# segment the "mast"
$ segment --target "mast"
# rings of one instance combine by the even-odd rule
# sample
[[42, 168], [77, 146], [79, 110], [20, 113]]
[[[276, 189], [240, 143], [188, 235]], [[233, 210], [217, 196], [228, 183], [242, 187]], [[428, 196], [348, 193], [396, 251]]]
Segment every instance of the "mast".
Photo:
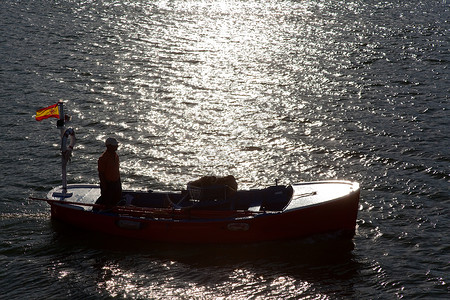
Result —
[[64, 151], [65, 146], [63, 142], [63, 138], [65, 130], [64, 109], [64, 104], [62, 100], [61, 99], [58, 103], [59, 113], [59, 119], [57, 122], [57, 128], [60, 129], [61, 143], [61, 158], [62, 184], [63, 194], [66, 194], [67, 190], [67, 161], [65, 158]]
[[[70, 197], [73, 193], [67, 193], [67, 164], [70, 159], [73, 147], [75, 143], [75, 134], [72, 128], [65, 129], [66, 116], [64, 112], [64, 104], [61, 99], [58, 103], [59, 114], [59, 118], [57, 122], [57, 128], [60, 129], [61, 143], [61, 167], [62, 189], [62, 193], [57, 195], [61, 197]], [[70, 143], [71, 144], [67, 145], [67, 141], [70, 137]]]

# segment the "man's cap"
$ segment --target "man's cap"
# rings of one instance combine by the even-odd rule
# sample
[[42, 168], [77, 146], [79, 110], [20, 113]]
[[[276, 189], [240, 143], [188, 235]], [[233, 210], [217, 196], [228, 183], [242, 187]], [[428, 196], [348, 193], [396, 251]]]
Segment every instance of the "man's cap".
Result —
[[118, 146], [118, 141], [114, 138], [109, 137], [109, 138], [106, 139], [105, 144], [107, 146], [109, 145], [114, 146]]

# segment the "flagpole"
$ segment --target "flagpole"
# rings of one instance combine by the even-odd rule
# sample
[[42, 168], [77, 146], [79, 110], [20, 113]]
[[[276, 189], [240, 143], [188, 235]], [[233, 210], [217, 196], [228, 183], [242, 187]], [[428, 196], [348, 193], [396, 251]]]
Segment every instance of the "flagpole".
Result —
[[[70, 197], [73, 193], [67, 193], [67, 164], [70, 159], [72, 151], [76, 141], [74, 129], [72, 128], [65, 129], [65, 121], [71, 118], [64, 113], [64, 104], [62, 100], [58, 100], [60, 101], [56, 104], [37, 110], [35, 117], [37, 121], [53, 117], [58, 118], [57, 127], [60, 131], [61, 143], [61, 157], [62, 189], [62, 193], [54, 193], [54, 196], [65, 198]], [[68, 145], [68, 140], [70, 141]]]
[[57, 122], [57, 126], [60, 130], [61, 142], [61, 164], [62, 170], [61, 168], [62, 174], [62, 188], [63, 194], [67, 194], [67, 160], [65, 157], [64, 149], [65, 147], [63, 140], [65, 129], [64, 118], [65, 120], [64, 108], [64, 104], [62, 100], [61, 99], [58, 103], [59, 115], [59, 119]]

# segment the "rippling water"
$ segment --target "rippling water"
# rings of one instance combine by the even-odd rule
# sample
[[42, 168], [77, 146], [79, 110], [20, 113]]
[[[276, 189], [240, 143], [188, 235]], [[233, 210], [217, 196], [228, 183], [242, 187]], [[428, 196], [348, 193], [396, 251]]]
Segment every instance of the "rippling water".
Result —
[[[2, 202], [0, 208], [0, 298], [71, 298], [86, 299], [109, 298], [255, 298], [336, 299], [448, 298], [450, 253], [449, 220], [450, 177], [449, 108], [450, 14], [448, 1], [312, 1], [198, 1], [5, 1], [0, 2], [0, 150]], [[60, 181], [58, 133], [54, 121], [35, 122], [32, 117], [35, 110], [54, 103], [63, 98], [79, 138], [69, 170], [69, 182], [97, 182], [96, 163], [106, 136], [114, 135], [121, 141], [120, 153], [124, 187], [142, 189], [181, 189], [188, 181], [206, 174], [235, 175], [241, 188], [261, 187], [279, 180], [283, 183], [325, 179], [348, 179], [360, 182], [363, 188], [356, 235], [352, 241], [320, 237], [287, 243], [204, 247], [139, 243], [87, 235], [50, 222], [48, 205], [26, 201], [29, 195], [41, 197]]]

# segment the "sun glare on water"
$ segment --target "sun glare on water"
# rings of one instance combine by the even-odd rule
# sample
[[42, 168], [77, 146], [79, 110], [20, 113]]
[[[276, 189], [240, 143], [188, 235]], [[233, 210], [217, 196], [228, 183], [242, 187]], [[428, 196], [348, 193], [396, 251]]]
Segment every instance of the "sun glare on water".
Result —
[[[275, 179], [285, 177], [286, 168], [302, 168], [302, 160], [307, 159], [309, 146], [300, 139], [286, 136], [288, 121], [297, 119], [309, 102], [294, 97], [295, 91], [319, 91], [328, 79], [317, 60], [308, 60], [323, 50], [313, 39], [304, 43], [300, 41], [312, 35], [323, 40], [323, 32], [313, 24], [304, 27], [304, 32], [292, 33], [299, 28], [296, 23], [303, 20], [286, 20], [286, 14], [281, 20], [279, 11], [287, 8], [284, 3], [272, 2], [273, 10], [261, 9], [257, 2], [225, 1], [185, 1], [178, 3], [162, 1], [149, 5], [140, 4], [139, 19], [131, 10], [124, 10], [122, 17], [104, 15], [109, 24], [120, 27], [120, 36], [110, 37], [109, 51], [114, 54], [109, 65], [112, 70], [111, 79], [101, 89], [95, 106], [100, 110], [115, 110], [114, 119], [99, 120], [106, 133], [95, 138], [100, 144], [105, 136], [114, 135], [121, 140], [120, 153], [124, 187], [139, 188], [154, 185], [180, 189], [189, 181], [203, 175], [235, 175], [243, 188], [274, 183]], [[296, 5], [296, 15], [315, 22], [309, 11], [313, 4], [307, 2]], [[154, 13], [159, 10], [164, 10], [171, 22], [160, 23]], [[309, 136], [316, 125], [312, 122], [299, 132], [302, 136]], [[82, 112], [84, 120], [98, 119], [102, 114], [97, 112], [87, 116], [88, 112]], [[98, 79], [92, 78], [92, 90], [96, 93]], [[307, 78], [302, 86], [298, 86], [299, 76]], [[291, 39], [296, 34], [300, 40]]]

